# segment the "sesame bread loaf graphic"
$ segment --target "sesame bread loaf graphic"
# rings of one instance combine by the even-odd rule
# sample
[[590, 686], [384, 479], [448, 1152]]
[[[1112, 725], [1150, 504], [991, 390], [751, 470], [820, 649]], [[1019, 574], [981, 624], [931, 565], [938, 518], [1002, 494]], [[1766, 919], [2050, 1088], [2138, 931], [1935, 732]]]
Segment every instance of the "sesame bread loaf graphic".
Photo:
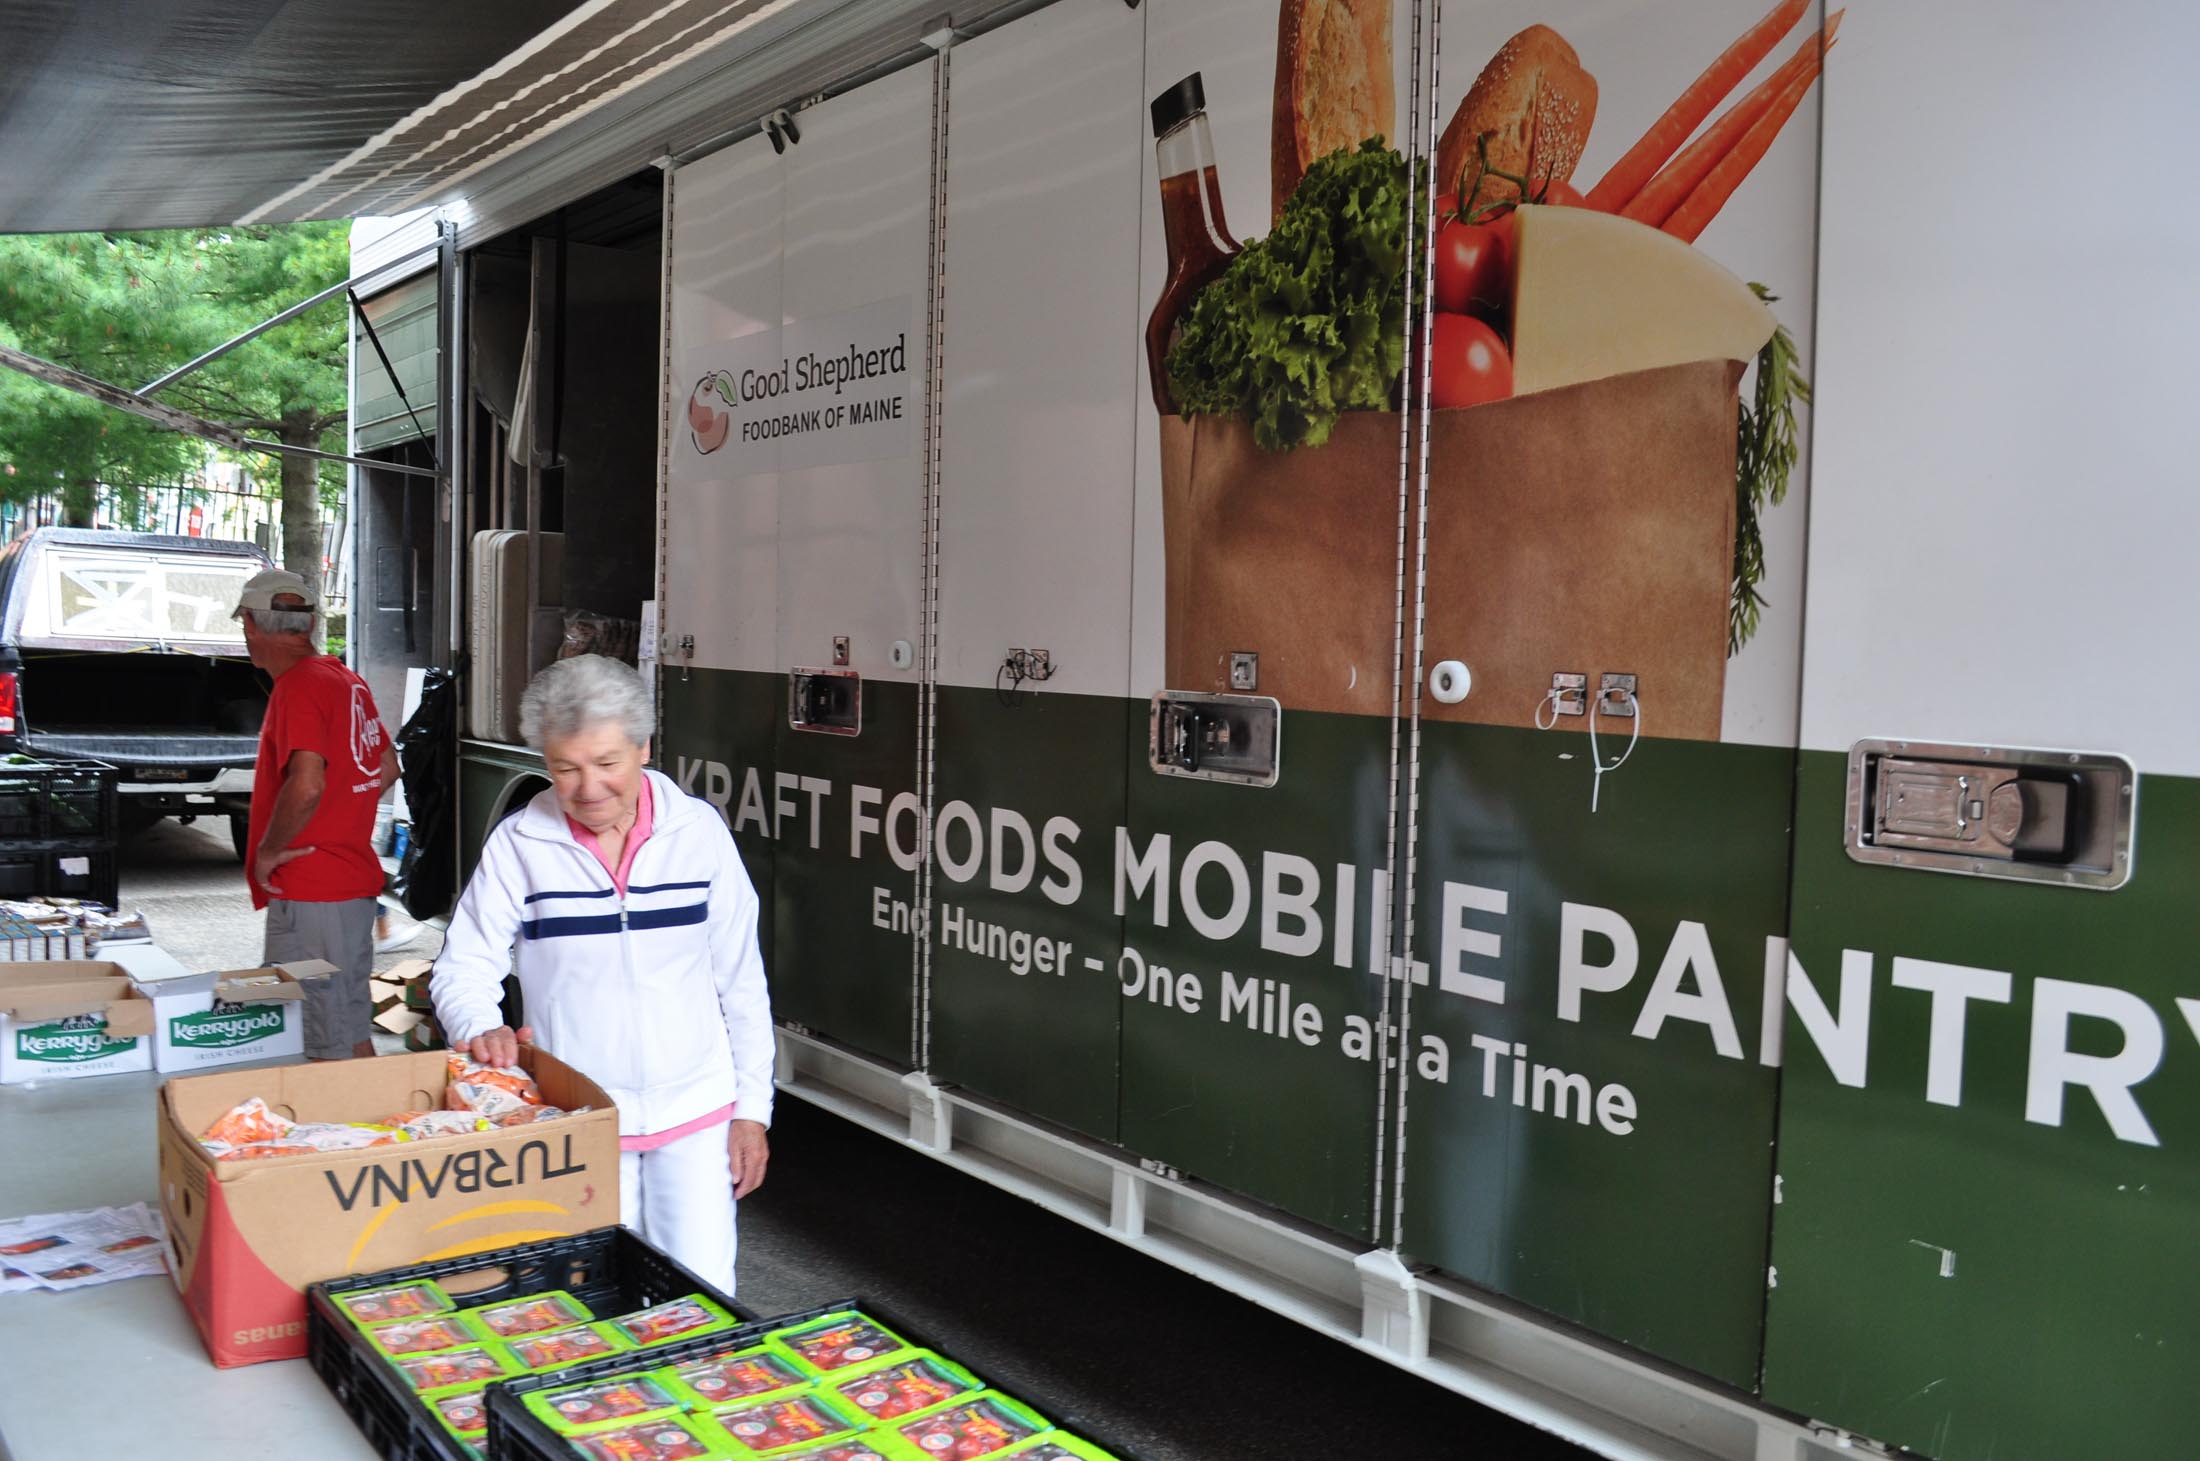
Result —
[[[1438, 147], [1436, 187], [1447, 192], [1459, 187], [1463, 173], [1474, 184], [1478, 137], [1487, 136], [1490, 169], [1529, 178], [1533, 194], [1553, 183], [1569, 182], [1597, 111], [1597, 85], [1569, 44], [1549, 27], [1534, 24], [1511, 38], [1484, 67], [1441, 136]], [[1484, 177], [1468, 207], [1516, 198], [1519, 188], [1501, 178]]]

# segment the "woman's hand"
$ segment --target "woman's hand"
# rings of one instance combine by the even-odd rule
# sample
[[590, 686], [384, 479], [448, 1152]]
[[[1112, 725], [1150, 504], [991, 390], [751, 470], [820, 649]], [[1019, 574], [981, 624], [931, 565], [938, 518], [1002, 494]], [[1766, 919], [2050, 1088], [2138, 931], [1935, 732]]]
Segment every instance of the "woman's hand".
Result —
[[729, 1171], [734, 1184], [736, 1200], [745, 1197], [758, 1188], [764, 1179], [769, 1157], [767, 1127], [756, 1121], [736, 1119], [730, 1123], [728, 1138]]
[[517, 1065], [519, 1045], [532, 1043], [532, 1027], [522, 1027], [516, 1032], [509, 1026], [501, 1025], [464, 1043], [462, 1048], [471, 1058], [483, 1064], [500, 1067], [511, 1067]]

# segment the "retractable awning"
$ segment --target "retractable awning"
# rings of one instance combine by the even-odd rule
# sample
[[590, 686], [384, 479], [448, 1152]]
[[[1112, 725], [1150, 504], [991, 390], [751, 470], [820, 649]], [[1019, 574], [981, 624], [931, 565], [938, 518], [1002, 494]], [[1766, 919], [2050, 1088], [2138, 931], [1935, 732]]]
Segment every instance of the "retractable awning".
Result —
[[364, 5], [345, 0], [8, 0], [0, 7], [10, 63], [0, 71], [0, 232], [162, 228], [309, 216], [324, 193], [283, 206], [285, 195], [516, 51], [545, 28], [584, 8], [575, 0], [389, 0]]
[[904, 56], [950, 12], [958, 30], [1032, 5], [1024, 0], [634, 0], [10, 0], [0, 0], [0, 33], [9, 61], [0, 71], [0, 232], [143, 229], [391, 215], [433, 204], [454, 205], [462, 240], [491, 218], [510, 224], [665, 155], [701, 146], [850, 73]]

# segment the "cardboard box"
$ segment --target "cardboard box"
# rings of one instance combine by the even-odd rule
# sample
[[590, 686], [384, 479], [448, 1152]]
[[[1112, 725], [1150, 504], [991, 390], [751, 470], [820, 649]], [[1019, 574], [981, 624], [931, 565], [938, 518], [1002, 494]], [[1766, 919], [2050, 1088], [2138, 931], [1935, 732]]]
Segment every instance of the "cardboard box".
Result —
[[[374, 1024], [380, 1029], [394, 1035], [405, 1036], [432, 1019], [432, 1005], [426, 999], [427, 982], [433, 967], [427, 960], [411, 959], [400, 962], [370, 982], [370, 994], [374, 1007]], [[420, 990], [420, 1002], [415, 1004], [414, 989]]]
[[165, 1074], [270, 1058], [297, 1058], [303, 1056], [305, 983], [338, 973], [337, 966], [320, 960], [305, 960], [257, 969], [195, 975], [139, 987], [154, 1004], [153, 1068]]
[[0, 1084], [145, 1071], [152, 1067], [153, 1007], [121, 967], [109, 961], [54, 961], [0, 964]]
[[444, 1054], [412, 1054], [176, 1077], [163, 1085], [159, 1096], [160, 1200], [168, 1234], [170, 1269], [213, 1360], [225, 1367], [304, 1356], [307, 1345], [303, 1288], [314, 1281], [438, 1260], [615, 1225], [620, 1221], [617, 1114], [601, 1087], [543, 1051], [523, 1048], [520, 1056], [552, 1106], [593, 1109], [569, 1119], [471, 1135], [344, 1152], [216, 1163], [196, 1137], [229, 1109], [254, 1095], [295, 1121], [347, 1121], [441, 1106], [446, 1074]]

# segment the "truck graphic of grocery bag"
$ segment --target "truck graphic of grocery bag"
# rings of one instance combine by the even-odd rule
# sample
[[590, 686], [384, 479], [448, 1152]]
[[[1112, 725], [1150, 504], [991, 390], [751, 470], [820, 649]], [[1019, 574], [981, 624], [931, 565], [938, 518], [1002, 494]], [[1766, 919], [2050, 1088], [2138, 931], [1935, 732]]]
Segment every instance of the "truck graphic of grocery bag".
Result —
[[[1229, 690], [1233, 654], [1258, 653], [1261, 690], [1291, 709], [1386, 715], [1394, 706], [1398, 644], [1413, 631], [1416, 532], [1425, 526], [1425, 658], [1466, 664], [1472, 693], [1421, 702], [1423, 715], [1495, 725], [1555, 723], [1560, 677], [1579, 687], [1627, 675], [1660, 737], [1719, 739], [1728, 659], [1755, 629], [1762, 564], [1756, 517], [1784, 497], [1807, 387], [1766, 290], [1738, 278], [1692, 243], [1817, 77], [1827, 38], [1813, 32], [1788, 62], [1677, 157], [1657, 139], [1677, 132], [1665, 118], [1587, 195], [1569, 181], [1596, 110], [1596, 83], [1557, 33], [1535, 25], [1508, 40], [1469, 90], [1423, 171], [1385, 142], [1384, 87], [1303, 86], [1287, 0], [1276, 102], [1277, 220], [1267, 237], [1240, 246], [1223, 220], [1200, 78], [1186, 78], [1152, 106], [1171, 270], [1147, 324], [1147, 356], [1161, 427], [1168, 684], [1191, 691]], [[1407, 603], [1364, 591], [1404, 566]], [[1365, 139], [1312, 157], [1306, 137]], [[1341, 9], [1366, 23], [1381, 5], [1364, 0]]]

